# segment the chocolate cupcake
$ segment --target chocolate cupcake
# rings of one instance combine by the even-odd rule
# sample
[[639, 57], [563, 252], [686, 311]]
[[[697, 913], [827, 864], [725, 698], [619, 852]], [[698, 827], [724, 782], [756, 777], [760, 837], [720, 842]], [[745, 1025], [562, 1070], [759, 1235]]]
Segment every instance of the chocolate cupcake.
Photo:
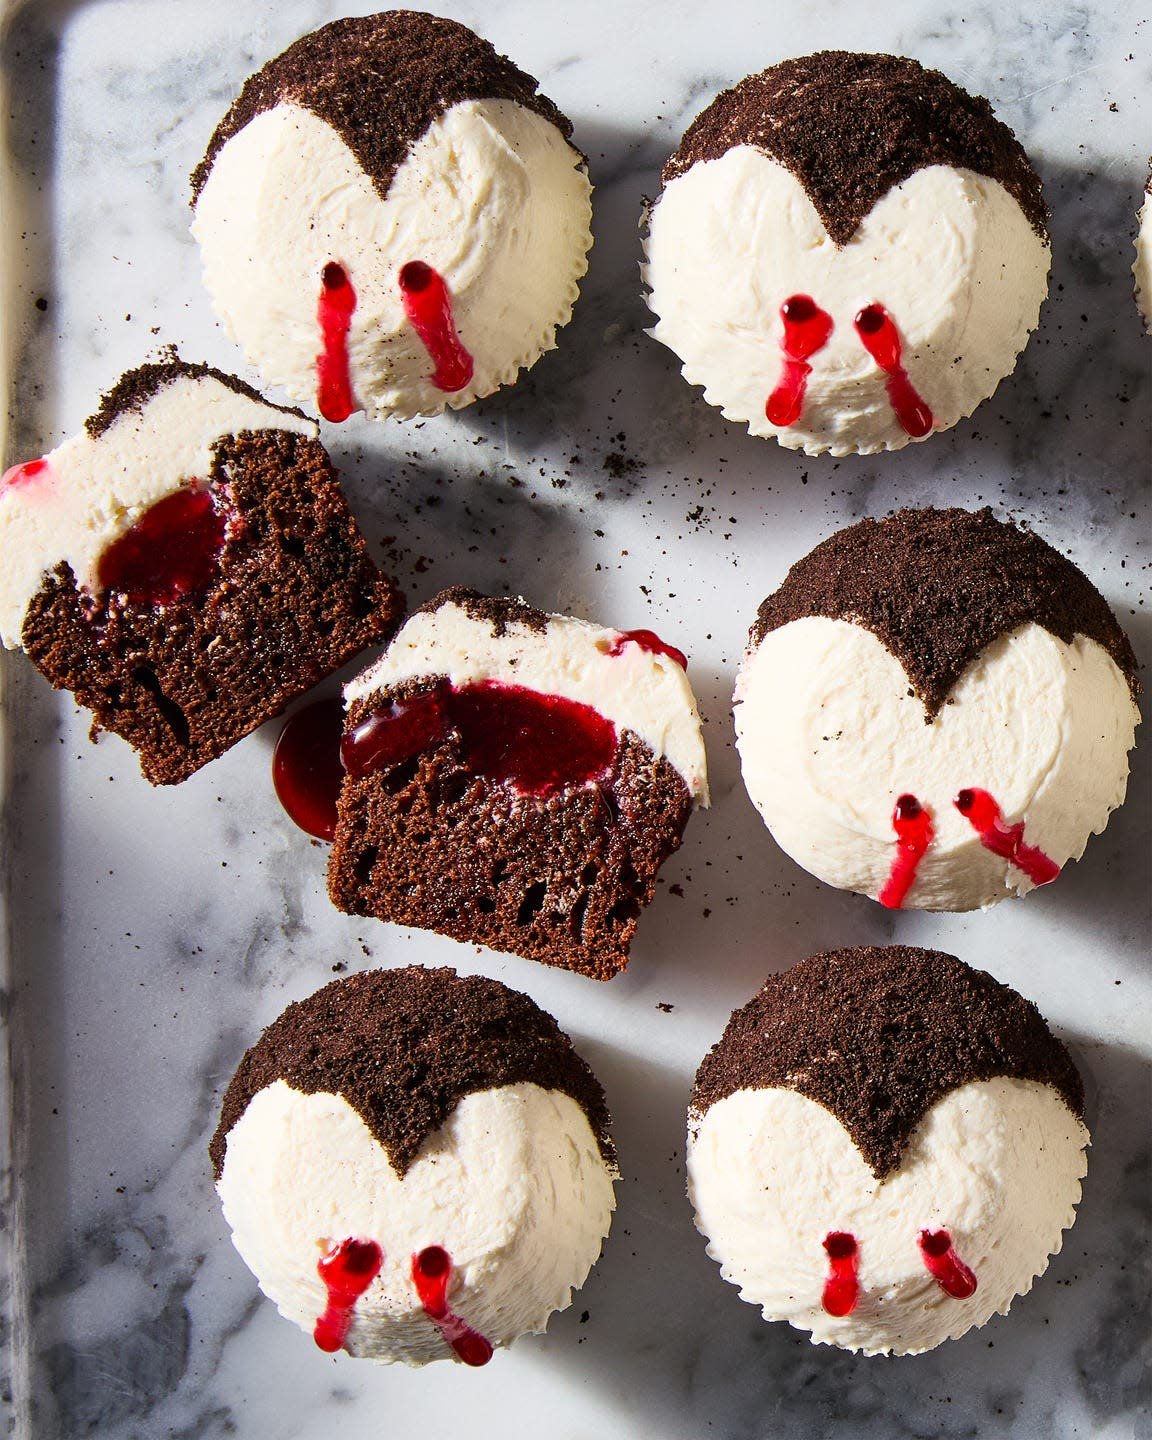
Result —
[[566, 1308], [597, 1258], [614, 1209], [615, 1156], [603, 1090], [555, 1021], [525, 996], [489, 979], [415, 967], [347, 976], [288, 1008], [245, 1055], [228, 1089], [210, 1151], [218, 1191], [237, 1248], [269, 1298], [324, 1349], [413, 1366], [444, 1358], [479, 1366], [521, 1334], [543, 1332], [553, 1311]]
[[653, 899], [658, 868], [678, 846], [692, 807], [707, 802], [706, 764], [699, 717], [680, 654], [649, 631], [623, 632], [537, 611], [524, 603], [459, 589], [445, 592], [409, 619], [381, 659], [345, 687], [344, 783], [329, 870], [329, 893], [339, 909], [430, 929], [607, 980], [625, 967], [640, 911]]
[[218, 128], [192, 178], [195, 235], [201, 246], [206, 284], [225, 326], [266, 379], [336, 422], [361, 409], [374, 418], [438, 413], [490, 394], [555, 345], [556, 330], [568, 321], [590, 244], [590, 189], [583, 157], [570, 143], [571, 126], [532, 79], [463, 25], [411, 10], [336, 20], [304, 37], [250, 78]]
[[92, 732], [113, 731], [135, 747], [145, 776], [155, 785], [181, 782], [369, 644], [390, 634], [403, 610], [402, 597], [372, 563], [313, 423], [300, 412], [271, 405], [241, 381], [209, 367], [170, 360], [127, 372], [76, 436], [41, 459], [11, 468], [0, 480], [0, 637], [8, 648], [22, 647], [49, 681], [93, 712]]
[[1042, 1275], [1075, 1215], [1085, 1168], [1082, 1083], [1075, 1066], [1034, 1005], [991, 977], [946, 954], [904, 947], [864, 947], [815, 956], [770, 979], [749, 1003], [733, 1013], [723, 1037], [699, 1066], [689, 1114], [687, 1184], [697, 1223], [725, 1277], [770, 1320], [784, 1319], [818, 1341], [868, 1353], [921, 1353], [1002, 1313]]
[[830, 51], [782, 62], [724, 92], [694, 121], [663, 171], [663, 189], [649, 216], [646, 278], [657, 323], [652, 333], [680, 356], [685, 377], [729, 418], [792, 448], [843, 455], [899, 448], [968, 416], [1013, 369], [1046, 297], [1050, 255], [1041, 185], [1020, 145], [986, 102], [908, 58]]
[[870, 895], [890, 907], [969, 911], [1052, 881], [1124, 799], [1137, 713], [1136, 658], [1108, 605], [1080, 570], [1038, 537], [983, 510], [905, 510], [885, 520], [865, 520], [831, 536], [792, 568], [782, 587], [762, 603], [737, 680], [735, 699], [737, 741], [747, 790], [779, 845], [799, 863], [829, 884]]

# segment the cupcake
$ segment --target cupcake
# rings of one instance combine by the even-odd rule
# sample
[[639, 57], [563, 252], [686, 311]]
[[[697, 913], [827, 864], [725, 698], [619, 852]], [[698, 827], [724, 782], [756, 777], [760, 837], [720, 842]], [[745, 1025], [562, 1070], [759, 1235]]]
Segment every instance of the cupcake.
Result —
[[1136, 300], [1147, 331], [1152, 332], [1152, 166], [1150, 166], [1149, 177], [1145, 184], [1143, 203], [1138, 215], [1138, 230], [1136, 242], [1136, 257], [1133, 270]]
[[872, 896], [887, 906], [959, 911], [986, 906], [1053, 881], [1123, 800], [1137, 719], [1135, 655], [1110, 608], [1081, 571], [1037, 536], [991, 514], [953, 510], [904, 510], [884, 520], [864, 520], [831, 536], [792, 568], [782, 586], [761, 605], [735, 685], [735, 724], [745, 786], [777, 842], [796, 861], [828, 884]]
[[724, 92], [694, 121], [663, 171], [663, 188], [649, 215], [646, 280], [657, 323], [651, 333], [679, 356], [685, 377], [728, 417], [793, 449], [838, 455], [895, 449], [952, 426], [975, 409], [1014, 368], [1047, 292], [1050, 253], [1041, 185], [1022, 147], [985, 101], [908, 58], [832, 51], [782, 62]]
[[1005, 1312], [1046, 1269], [1074, 1218], [1086, 1165], [1082, 1083], [1073, 1062], [1030, 1001], [950, 955], [903, 947], [868, 947], [815, 956], [770, 979], [749, 1003], [737, 1011], [697, 1073], [689, 1114], [687, 1186], [697, 1223], [724, 1277], [769, 1320], [786, 1320], [818, 1342], [867, 1353], [920, 1354]]
[[289, 1006], [245, 1055], [226, 1093], [210, 1153], [224, 1214], [237, 1248], [267, 1296], [323, 1350], [414, 1366], [445, 1359], [480, 1366], [522, 1334], [543, 1332], [552, 1313], [567, 1307], [598, 1257], [614, 1206], [615, 1157], [603, 1091], [556, 1022], [526, 997], [493, 980], [415, 967], [350, 975]]
[[125, 373], [79, 434], [41, 458], [12, 468], [0, 480], [0, 637], [8, 648], [23, 648], [47, 679], [93, 712], [92, 733], [114, 731], [137, 750], [144, 776], [155, 785], [181, 782], [365, 647], [391, 633], [404, 607], [398, 591], [373, 565], [312, 421], [298, 411], [271, 405], [241, 381], [212, 368], [171, 359]]
[[344, 780], [328, 877], [330, 897], [341, 910], [421, 927], [607, 980], [625, 967], [640, 911], [653, 899], [658, 868], [679, 843], [693, 806], [707, 803], [706, 764], [699, 717], [681, 654], [649, 631], [624, 632], [538, 611], [522, 602], [454, 588], [411, 616], [381, 659], [345, 686]]
[[362, 409], [374, 418], [436, 414], [490, 394], [554, 346], [557, 329], [568, 321], [590, 245], [590, 189], [583, 156], [570, 144], [571, 125], [529, 77], [460, 23], [417, 12], [396, 11], [337, 20], [302, 38], [247, 81], [192, 176], [194, 234], [200, 244], [206, 284], [225, 327], [268, 381], [337, 422]]

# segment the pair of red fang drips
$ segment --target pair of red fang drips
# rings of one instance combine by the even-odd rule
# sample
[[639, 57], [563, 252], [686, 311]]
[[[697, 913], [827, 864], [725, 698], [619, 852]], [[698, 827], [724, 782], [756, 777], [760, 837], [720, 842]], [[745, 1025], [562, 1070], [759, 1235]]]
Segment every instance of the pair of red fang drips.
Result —
[[[802, 412], [808, 378], [811, 372], [810, 358], [827, 344], [835, 327], [831, 316], [808, 295], [798, 294], [787, 298], [779, 309], [784, 328], [781, 344], [784, 360], [782, 377], [766, 401], [765, 414], [770, 423], [784, 429], [796, 423]], [[886, 376], [886, 386], [890, 402], [902, 428], [915, 439], [928, 435], [935, 423], [930, 408], [914, 388], [902, 364], [901, 340], [895, 323], [883, 306], [875, 302], [858, 311], [853, 326], [865, 349]]]
[[[957, 810], [969, 820], [984, 847], [1017, 867], [1038, 887], [1057, 879], [1061, 868], [1040, 849], [1024, 842], [1024, 821], [1011, 825], [1005, 822], [999, 805], [992, 795], [983, 789], [967, 788], [959, 791], [953, 802]], [[878, 897], [880, 903], [888, 908], [901, 908], [914, 881], [920, 864], [936, 836], [931, 815], [915, 796], [906, 793], [896, 800], [892, 821], [896, 836], [896, 852], [888, 878]]]
[[[316, 1269], [327, 1290], [327, 1308], [316, 1322], [313, 1333], [316, 1345], [329, 1354], [340, 1350], [346, 1342], [357, 1302], [379, 1273], [385, 1257], [381, 1247], [371, 1239], [348, 1238], [329, 1250], [319, 1261]], [[462, 1361], [471, 1366], [482, 1366], [490, 1360], [494, 1351], [491, 1343], [451, 1310], [446, 1297], [453, 1270], [451, 1257], [441, 1246], [428, 1246], [412, 1257], [412, 1280], [424, 1311]]]
[[[834, 1231], [828, 1234], [823, 1243], [829, 1262], [829, 1273], [822, 1291], [822, 1307], [830, 1315], [837, 1318], [846, 1317], [854, 1311], [858, 1303], [860, 1291], [859, 1272], [859, 1244], [850, 1232]], [[958, 1256], [948, 1231], [922, 1229], [918, 1238], [920, 1253], [925, 1267], [942, 1290], [953, 1299], [968, 1299], [977, 1290], [977, 1279], [974, 1273]]]
[[[450, 293], [440, 273], [422, 261], [410, 261], [400, 269], [397, 279], [405, 314], [435, 366], [429, 382], [447, 393], [457, 392], [469, 384], [474, 372], [474, 359], [461, 342], [455, 324]], [[323, 267], [317, 313], [323, 348], [316, 360], [318, 407], [325, 419], [336, 424], [347, 419], [356, 408], [351, 386], [348, 338], [357, 301], [356, 293], [344, 266], [332, 261]]]

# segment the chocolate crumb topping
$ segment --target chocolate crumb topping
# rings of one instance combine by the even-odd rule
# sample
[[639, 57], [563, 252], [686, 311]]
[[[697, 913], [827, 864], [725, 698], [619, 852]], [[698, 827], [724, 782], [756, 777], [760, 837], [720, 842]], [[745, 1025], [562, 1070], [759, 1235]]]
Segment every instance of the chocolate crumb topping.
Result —
[[85, 430], [92, 439], [100, 438], [124, 413], [139, 412], [165, 387], [184, 377], [196, 378], [211, 377], [230, 390], [268, 407], [299, 418], [307, 418], [301, 410], [273, 404], [252, 387], [236, 377], [206, 364], [183, 362], [173, 353], [161, 362], [146, 363], [122, 375], [111, 390], [102, 396], [97, 411], [85, 421]]
[[220, 1121], [208, 1150], [217, 1180], [223, 1170], [228, 1134], [257, 1092], [282, 1079], [298, 1092], [338, 1094], [359, 1114], [401, 1178], [409, 1171], [427, 1137], [441, 1126], [466, 1094], [526, 1082], [569, 1095], [585, 1111], [605, 1163], [615, 1172], [616, 1160], [604, 1091], [557, 1022], [525, 995], [485, 977], [460, 977], [452, 968], [409, 968], [362, 972], [334, 981], [304, 1000], [291, 1004], [246, 1053], [224, 1097]]
[[769, 632], [801, 617], [820, 616], [849, 621], [870, 630], [903, 666], [931, 721], [967, 669], [990, 644], [1024, 624], [1035, 623], [1067, 644], [1079, 633], [1101, 645], [1123, 673], [1134, 698], [1139, 690], [1136, 655], [1108, 605], [1085, 575], [1037, 535], [998, 518], [986, 507], [980, 511], [907, 509], [882, 520], [866, 519], [833, 534], [792, 567], [780, 588], [762, 603], [749, 642], [757, 646]]
[[294, 104], [317, 115], [340, 135], [384, 199], [396, 172], [415, 142], [453, 105], [470, 99], [512, 100], [532, 110], [557, 127], [566, 139], [571, 138], [572, 125], [551, 101], [537, 92], [537, 81], [496, 51], [491, 44], [455, 21], [413, 11], [401, 10], [336, 20], [301, 38], [250, 78], [213, 135], [205, 155], [190, 177], [194, 205], [223, 146], [259, 114], [283, 103]]
[[918, 1123], [940, 1099], [964, 1084], [1008, 1076], [1054, 1087], [1076, 1117], [1084, 1115], [1082, 1079], [1064, 1045], [1053, 1036], [1036, 1006], [988, 974], [943, 953], [907, 946], [848, 948], [812, 957], [769, 979], [750, 1002], [734, 1012], [723, 1035], [698, 1069], [690, 1110], [691, 1123], [697, 1123], [712, 1105], [741, 1089], [786, 1088], [807, 1096], [837, 1116], [878, 1180], [897, 1170]]
[[549, 615], [533, 607], [521, 598], [488, 596], [465, 586], [453, 586], [441, 592], [413, 613], [433, 613], [447, 605], [455, 605], [475, 620], [489, 623], [495, 636], [503, 636], [511, 624], [542, 633], [547, 628]]
[[968, 169], [999, 182], [1014, 197], [1034, 231], [1046, 241], [1048, 212], [1039, 179], [1012, 131], [996, 117], [987, 99], [968, 94], [939, 71], [928, 70], [912, 59], [887, 55], [826, 51], [788, 60], [746, 79], [718, 96], [689, 127], [662, 174], [665, 186], [699, 160], [717, 159], [741, 143], [755, 146], [790, 170], [804, 188], [836, 246], [846, 245], [865, 217], [888, 191], [919, 170], [936, 164]]

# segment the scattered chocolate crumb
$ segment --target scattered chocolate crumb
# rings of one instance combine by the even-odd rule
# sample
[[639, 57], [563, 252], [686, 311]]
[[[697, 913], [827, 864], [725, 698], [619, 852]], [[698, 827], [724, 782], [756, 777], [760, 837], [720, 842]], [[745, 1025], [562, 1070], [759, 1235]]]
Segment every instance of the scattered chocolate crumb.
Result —
[[226, 1093], [209, 1153], [217, 1180], [223, 1171], [227, 1137], [255, 1094], [280, 1079], [302, 1094], [338, 1094], [360, 1115], [401, 1179], [414, 1163], [425, 1140], [442, 1125], [466, 1094], [525, 1082], [567, 1094], [584, 1110], [606, 1164], [616, 1172], [616, 1159], [604, 1091], [557, 1022], [528, 997], [486, 977], [459, 977], [453, 968], [408, 968], [362, 972], [332, 982], [302, 1001], [291, 1004], [246, 1053]]
[[674, 1009], [674, 1004], [667, 1002], [657, 1002], [656, 1008], [665, 1013], [672, 1013]]
[[733, 1014], [722, 1038], [703, 1060], [696, 1077], [690, 1113], [696, 1124], [713, 1104], [741, 1089], [784, 1088], [795, 1090], [822, 1105], [839, 1119], [878, 1179], [896, 1170], [919, 1122], [933, 1105], [962, 1084], [1004, 1076], [1053, 1086], [1078, 1118], [1083, 1114], [1083, 1082], [1064, 1045], [1053, 1036], [1036, 1006], [986, 973], [944, 953], [903, 946], [848, 948], [812, 957], [767, 980], [757, 996]]
[[980, 511], [907, 509], [882, 520], [866, 519], [833, 534], [792, 567], [782, 586], [762, 603], [749, 640], [757, 646], [767, 633], [801, 617], [820, 616], [849, 621], [869, 629], [903, 666], [930, 719], [935, 717], [966, 670], [991, 643], [1022, 625], [1036, 623], [1067, 644], [1079, 633], [1103, 646], [1123, 673], [1134, 697], [1139, 691], [1136, 656], [1108, 605], [1085, 575], [1037, 535], [998, 518], [986, 507]]
[[790, 170], [805, 189], [835, 245], [845, 245], [884, 194], [919, 170], [937, 164], [969, 169], [999, 182], [1016, 200], [1035, 232], [1046, 240], [1048, 212], [1039, 179], [1011, 129], [997, 119], [987, 99], [968, 94], [941, 73], [902, 56], [826, 51], [788, 60], [746, 79], [718, 96], [689, 127], [662, 174], [665, 186], [697, 161], [717, 159], [739, 144], [756, 146]]

